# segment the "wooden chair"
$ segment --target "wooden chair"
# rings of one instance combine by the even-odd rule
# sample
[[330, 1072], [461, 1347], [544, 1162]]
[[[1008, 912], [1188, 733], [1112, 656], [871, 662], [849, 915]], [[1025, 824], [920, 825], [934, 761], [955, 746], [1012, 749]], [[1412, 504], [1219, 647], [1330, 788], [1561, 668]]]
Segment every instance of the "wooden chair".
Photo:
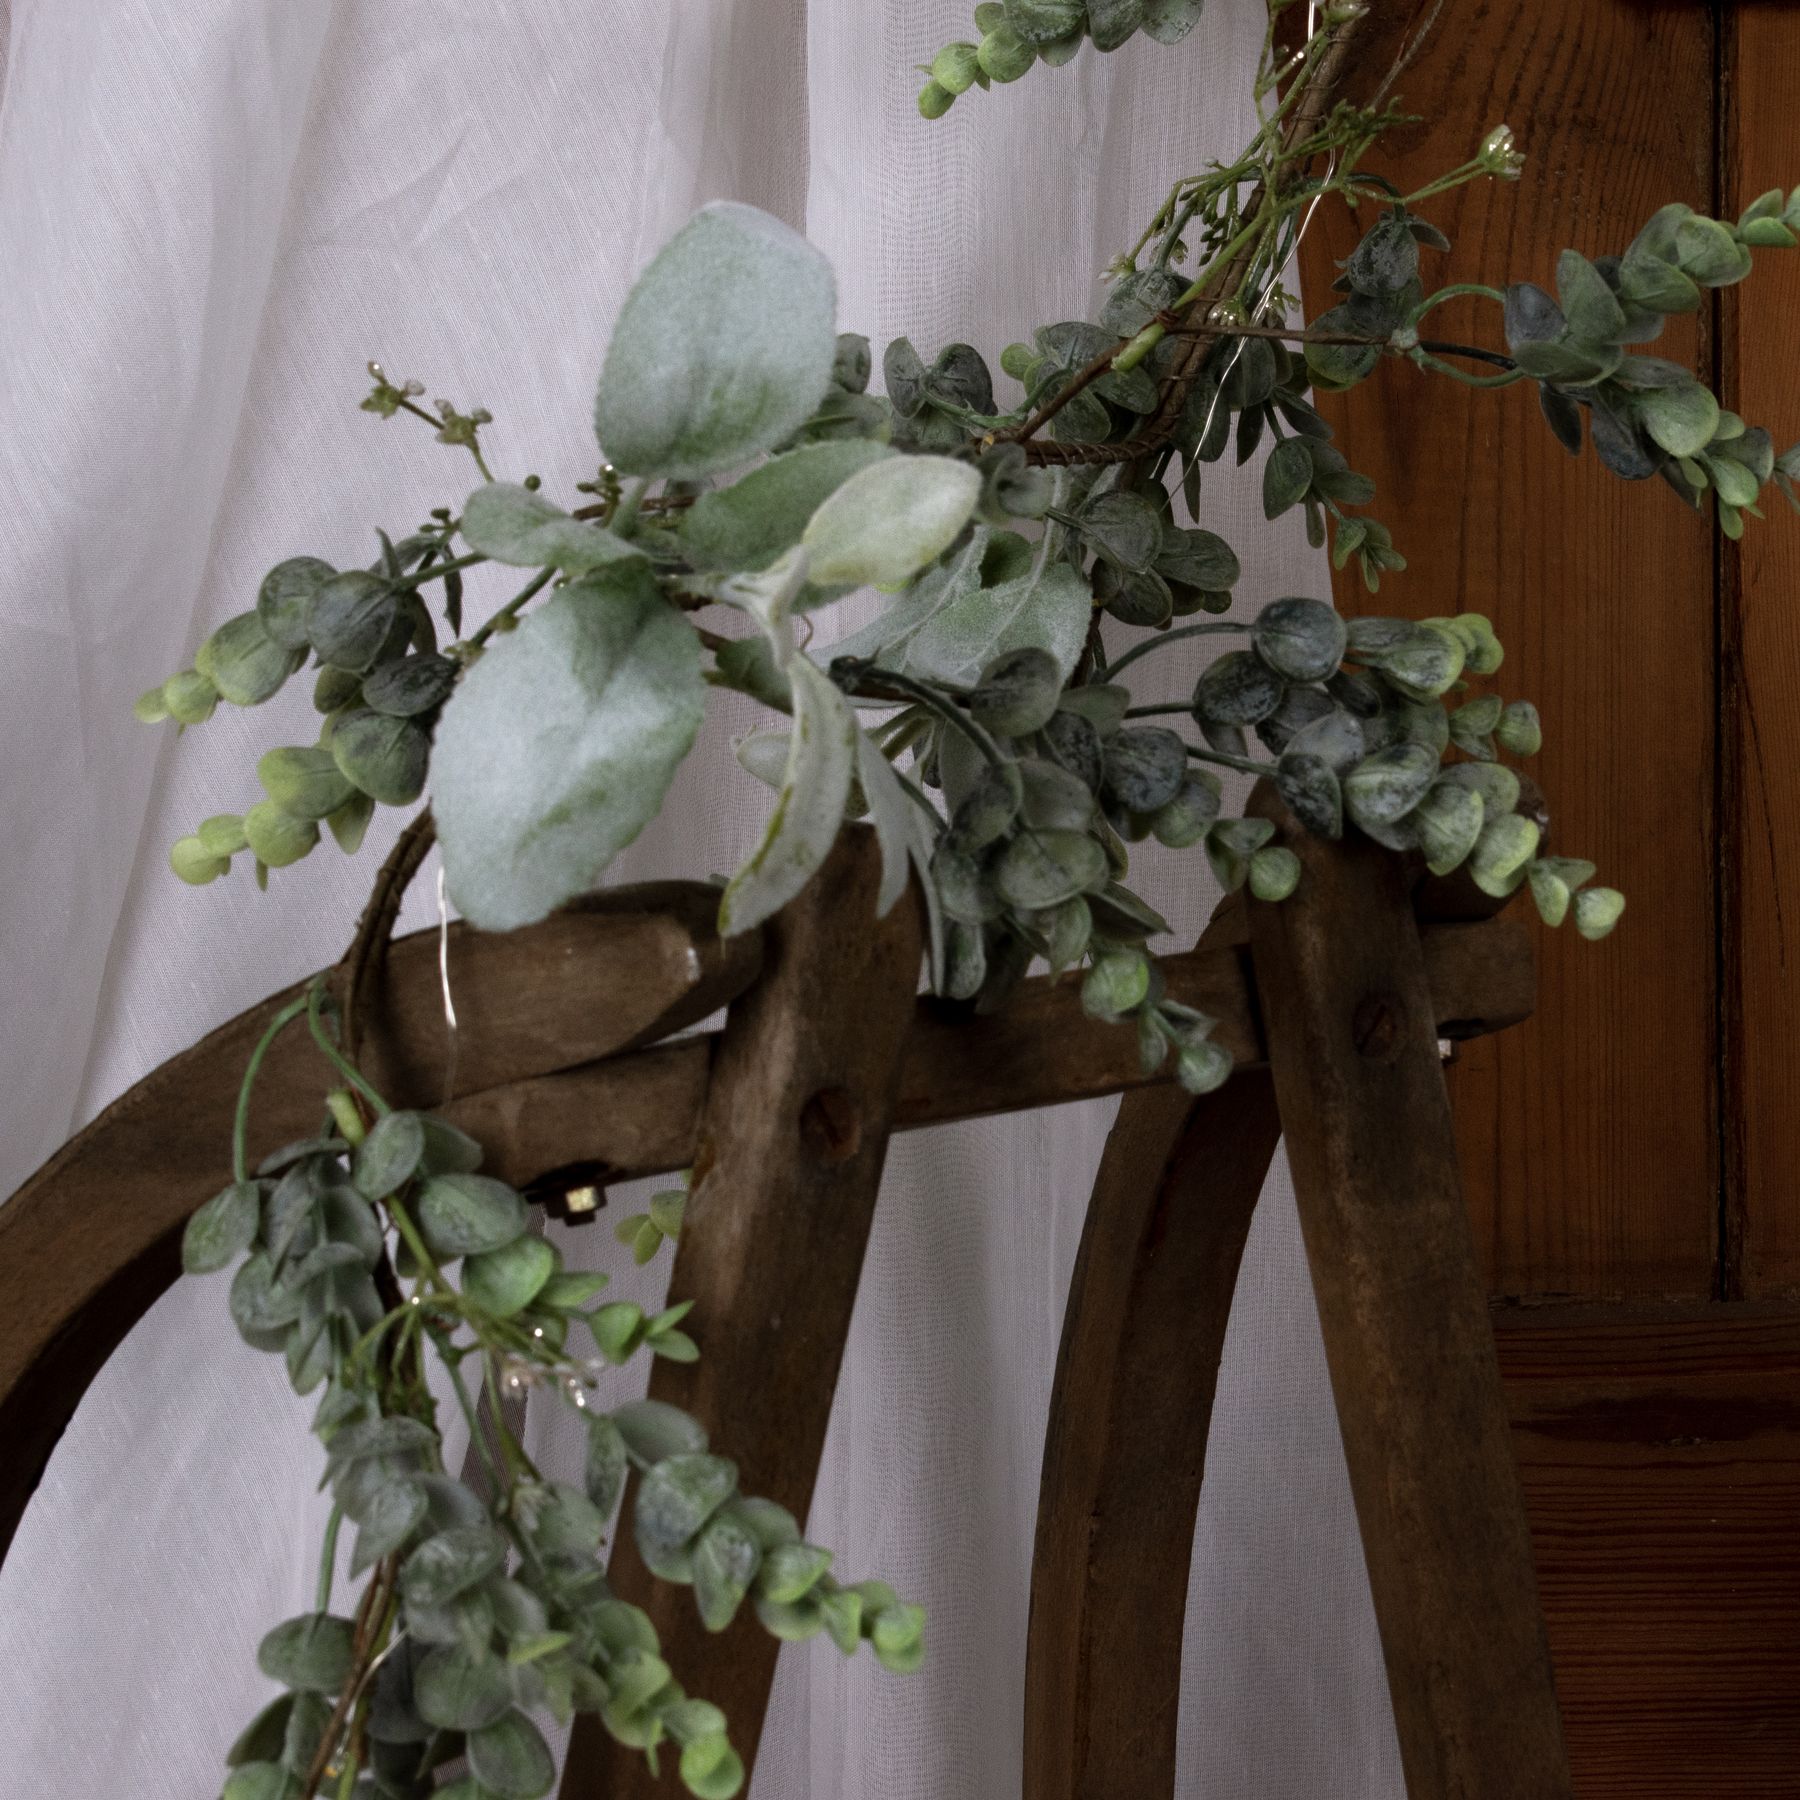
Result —
[[[718, 940], [712, 890], [680, 883], [618, 890], [503, 938], [451, 928], [450, 964], [462, 1025], [449, 1116], [483, 1140], [495, 1174], [567, 1190], [690, 1166], [695, 1173], [670, 1293], [697, 1301], [698, 1364], [656, 1363], [650, 1390], [720, 1428], [748, 1488], [807, 1515], [890, 1132], [1122, 1091], [1091, 1202], [1068, 1303], [1045, 1449], [1027, 1658], [1025, 1800], [1149, 1800], [1172, 1793], [1186, 1567], [1226, 1320], [1252, 1212], [1279, 1136], [1286, 1136], [1389, 1678], [1410, 1800], [1567, 1800], [1570, 1784], [1486, 1304], [1460, 1195], [1438, 1040], [1493, 1032], [1531, 1013], [1535, 978], [1527, 930], [1453, 884], [1411, 885], [1397, 859], [1367, 843], [1312, 840], [1258, 795], [1305, 866], [1299, 893], [1278, 907], [1226, 902], [1196, 949], [1162, 961], [1170, 995], [1209, 1012], [1239, 1068], [1227, 1086], [1197, 1101], [1139, 1067], [1134, 1033], [1083, 1015], [1075, 976], [1033, 979], [991, 1018], [916, 997], [922, 925], [911, 904], [874, 921], [878, 855], [865, 829], [848, 830], [821, 875], [759, 935]], [[50, 1161], [0, 1212], [0, 1549], [5, 1545], [87, 1383], [175, 1274], [183, 1222], [217, 1187], [247, 1050], [293, 989], [245, 1013], [139, 1083]], [[623, 1532], [611, 1568], [618, 1590], [649, 1610], [685, 1683], [725, 1708], [746, 1764], [754, 1757], [779, 1645], [750, 1620], [707, 1634], [687, 1592], [650, 1581]], [[447, 1062], [434, 932], [395, 943], [372, 1001], [364, 1060], [397, 1099], [434, 1104]], [[312, 1050], [292, 1035], [277, 1042], [258, 1088], [257, 1137], [267, 1146], [308, 1134], [320, 1100]], [[569, 1800], [676, 1792], [586, 1719], [577, 1728], [562, 1789]], [[722, 1032], [671, 1038], [728, 1002]]]

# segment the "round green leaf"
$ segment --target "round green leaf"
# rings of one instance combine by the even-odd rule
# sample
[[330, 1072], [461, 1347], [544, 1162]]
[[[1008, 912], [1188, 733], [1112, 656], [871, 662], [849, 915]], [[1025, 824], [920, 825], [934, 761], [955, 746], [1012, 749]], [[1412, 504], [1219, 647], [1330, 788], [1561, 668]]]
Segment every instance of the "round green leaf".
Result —
[[270, 799], [252, 806], [244, 816], [244, 830], [248, 846], [260, 862], [271, 868], [287, 866], [303, 858], [319, 841], [318, 826], [313, 820], [294, 817]]
[[400, 594], [386, 580], [365, 570], [346, 571], [322, 583], [313, 593], [307, 606], [306, 629], [308, 639], [322, 661], [344, 670], [360, 674], [371, 669], [391, 640], [400, 617]]
[[650, 1554], [665, 1555], [686, 1546], [736, 1490], [737, 1473], [735, 1465], [726, 1459], [699, 1451], [670, 1456], [654, 1464], [643, 1476], [636, 1499], [634, 1521], [638, 1540]]
[[278, 563], [265, 577], [259, 589], [256, 610], [270, 639], [287, 650], [302, 651], [308, 648], [307, 609], [315, 590], [338, 572], [328, 563], [316, 557], [300, 556]]
[[556, 1772], [553, 1757], [541, 1733], [525, 1714], [513, 1708], [491, 1724], [471, 1731], [465, 1747], [471, 1769], [485, 1791], [501, 1800], [540, 1800], [555, 1786]]
[[381, 804], [407, 805], [422, 793], [431, 757], [431, 736], [412, 718], [389, 716], [364, 707], [342, 717], [331, 737], [330, 752], [342, 774], [360, 791]]
[[609, 346], [596, 398], [595, 426], [604, 454], [621, 473], [690, 480], [741, 464], [794, 434], [809, 418], [830, 384], [836, 351], [834, 279], [824, 258], [788, 226], [750, 206], [720, 201], [701, 210], [655, 258], [629, 294]]
[[425, 1150], [425, 1127], [421, 1115], [410, 1111], [392, 1111], [378, 1119], [356, 1151], [353, 1167], [353, 1180], [358, 1192], [371, 1201], [383, 1199], [399, 1190], [420, 1166]]
[[342, 1687], [352, 1668], [354, 1627], [351, 1619], [315, 1612], [293, 1618], [274, 1628], [262, 1639], [257, 1652], [257, 1664], [265, 1675], [289, 1688], [304, 1692], [334, 1694]]
[[452, 658], [433, 653], [391, 659], [377, 665], [362, 684], [362, 696], [368, 707], [379, 713], [400, 717], [416, 717], [441, 705], [453, 689], [460, 668]]
[[1249, 881], [1250, 890], [1256, 898], [1268, 902], [1278, 902], [1291, 896], [1300, 881], [1301, 867], [1298, 857], [1291, 851], [1282, 846], [1268, 846], [1254, 852], [1250, 860]]
[[1673, 456], [1694, 456], [1709, 444], [1720, 420], [1720, 407], [1709, 389], [1695, 381], [1682, 386], [1658, 388], [1639, 393], [1635, 405], [1645, 428], [1659, 446]]
[[512, 566], [558, 568], [578, 576], [612, 561], [642, 557], [643, 551], [594, 522], [575, 518], [535, 490], [511, 483], [489, 482], [473, 491], [465, 504], [460, 527], [463, 538], [478, 552]]
[[269, 798], [291, 817], [315, 821], [324, 819], [349, 798], [353, 788], [336, 763], [330, 750], [313, 747], [278, 747], [263, 754], [257, 765], [258, 778]]
[[224, 1268], [253, 1243], [260, 1221], [260, 1190], [254, 1181], [232, 1183], [190, 1216], [183, 1234], [182, 1265], [187, 1274], [204, 1274]]
[[408, 1606], [439, 1607], [469, 1589], [505, 1564], [507, 1541], [491, 1526], [485, 1523], [453, 1528], [427, 1539], [410, 1555], [400, 1570], [400, 1585]]
[[1197, 717], [1213, 726], [1251, 726], [1272, 715], [1281, 702], [1286, 683], [1266, 662], [1250, 651], [1231, 651], [1215, 660], [1202, 674], [1195, 688], [1193, 706]]
[[1346, 807], [1359, 825], [1391, 825], [1406, 814], [1422, 799], [1439, 771], [1439, 757], [1421, 744], [1406, 743], [1389, 746], [1365, 758], [1342, 778]]
[[1106, 853], [1097, 840], [1075, 831], [1027, 831], [1013, 838], [999, 858], [992, 875], [999, 894], [1011, 905], [1032, 910], [1055, 906], [1104, 884], [1108, 871]]
[[494, 1250], [520, 1236], [527, 1226], [526, 1204], [517, 1192], [502, 1182], [466, 1172], [431, 1176], [424, 1184], [417, 1201], [418, 1225], [432, 1254], [443, 1261]]
[[1292, 682], [1322, 681], [1335, 672], [1345, 653], [1348, 635], [1345, 621], [1330, 604], [1303, 596], [1277, 599], [1262, 610], [1251, 627], [1251, 640], [1256, 651], [1275, 673]]
[[1585, 939], [1597, 941], [1609, 934], [1621, 917], [1626, 904], [1624, 895], [1614, 888], [1601, 887], [1584, 889], [1574, 896], [1576, 928]]
[[462, 1272], [462, 1288], [467, 1295], [496, 1317], [510, 1317], [532, 1302], [556, 1268], [556, 1253], [544, 1240], [526, 1234], [495, 1250], [468, 1257]]
[[498, 1656], [488, 1655], [477, 1661], [461, 1646], [440, 1646], [429, 1651], [414, 1672], [413, 1703], [421, 1719], [442, 1730], [476, 1731], [500, 1719], [511, 1708], [511, 1692], [506, 1663]]
[[1120, 729], [1104, 745], [1104, 788], [1111, 801], [1132, 813], [1152, 813], [1175, 798], [1189, 769], [1185, 743], [1176, 733], [1156, 726]]
[[[301, 664], [303, 651], [287, 649], [270, 636], [257, 612], [246, 612], [224, 623], [202, 646], [195, 663], [199, 672], [208, 678], [221, 697], [237, 706], [253, 706], [269, 699]], [[165, 695], [176, 718], [182, 718], [165, 683]]]
[[229, 858], [213, 854], [198, 835], [189, 835], [177, 840], [171, 847], [168, 858], [172, 871], [185, 883], [196, 886], [204, 885], [229, 871]]

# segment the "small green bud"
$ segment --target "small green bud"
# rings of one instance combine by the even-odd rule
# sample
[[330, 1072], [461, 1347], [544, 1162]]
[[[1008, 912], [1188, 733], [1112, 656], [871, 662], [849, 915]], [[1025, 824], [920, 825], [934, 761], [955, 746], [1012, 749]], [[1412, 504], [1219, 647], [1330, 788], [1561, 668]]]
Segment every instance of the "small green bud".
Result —
[[1214, 1091], [1228, 1080], [1234, 1067], [1230, 1054], [1210, 1039], [1201, 1039], [1184, 1045], [1177, 1058], [1177, 1081], [1187, 1093], [1198, 1096]]
[[162, 698], [169, 715], [184, 725], [198, 725], [211, 716], [218, 702], [219, 692], [210, 679], [192, 669], [171, 676], [163, 685]]
[[133, 705], [134, 716], [142, 723], [155, 724], [170, 718], [170, 711], [164, 696], [163, 685], [159, 684], [140, 695]]
[[1095, 960], [1083, 983], [1081, 1000], [1084, 1011], [1096, 1019], [1116, 1019], [1140, 1005], [1150, 992], [1150, 969], [1148, 961], [1142, 954], [1132, 951], [1115, 951], [1101, 956]]
[[1299, 860], [1293, 852], [1281, 846], [1270, 846], [1255, 851], [1250, 860], [1249, 883], [1252, 894], [1258, 899], [1269, 902], [1278, 902], [1289, 897], [1297, 887], [1301, 871]]
[[232, 814], [212, 815], [200, 825], [196, 834], [209, 855], [227, 858], [244, 849], [247, 843], [241, 816]]
[[981, 68], [993, 81], [1004, 84], [1018, 79], [1028, 72], [1036, 60], [1036, 51], [1010, 27], [1003, 23], [987, 33], [979, 46], [978, 55]]
[[980, 67], [977, 46], [965, 40], [945, 45], [932, 61], [931, 74], [936, 83], [952, 96], [959, 96], [974, 85]]
[[1518, 179], [1524, 165], [1524, 155], [1516, 150], [1514, 134], [1509, 126], [1502, 124], [1495, 127], [1483, 140], [1476, 159], [1488, 174], [1504, 179]]
[[1576, 930], [1589, 941], [1597, 941], [1607, 936], [1618, 922], [1625, 908], [1625, 895], [1610, 887], [1586, 888], [1574, 896]]
[[340, 1135], [353, 1147], [359, 1146], [365, 1139], [368, 1129], [357, 1101], [349, 1089], [340, 1087], [328, 1094], [326, 1104]]
[[271, 868], [287, 866], [303, 858], [318, 842], [319, 832], [317, 822], [294, 818], [271, 800], [264, 800], [251, 807], [244, 817], [244, 828], [248, 846], [262, 864]]
[[927, 82], [920, 92], [918, 98], [918, 110], [925, 119], [934, 120], [942, 118], [950, 109], [956, 96], [934, 79]]
[[229, 870], [229, 859], [210, 852], [197, 834], [178, 839], [169, 850], [170, 869], [185, 883], [196, 886], [205, 885]]
[[1515, 755], [1526, 756], [1536, 755], [1542, 747], [1542, 729], [1537, 710], [1530, 701], [1514, 701], [1505, 707], [1494, 730], [1494, 735], [1502, 747]]

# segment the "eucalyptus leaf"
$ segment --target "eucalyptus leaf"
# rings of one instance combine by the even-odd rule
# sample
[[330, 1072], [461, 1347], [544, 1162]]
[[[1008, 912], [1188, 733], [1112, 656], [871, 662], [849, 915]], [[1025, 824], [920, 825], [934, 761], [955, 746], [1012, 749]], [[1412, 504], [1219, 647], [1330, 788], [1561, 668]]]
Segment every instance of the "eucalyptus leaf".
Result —
[[307, 608], [314, 591], [337, 574], [332, 565], [316, 557], [302, 556], [285, 560], [271, 569], [259, 588], [256, 611], [268, 636], [285, 651], [304, 651], [310, 646], [306, 624]]
[[257, 1665], [265, 1675], [289, 1688], [306, 1693], [337, 1693], [350, 1673], [353, 1660], [353, 1622], [344, 1617], [313, 1612], [285, 1621], [263, 1637], [257, 1651]]
[[260, 1189], [254, 1181], [234, 1182], [191, 1215], [184, 1230], [182, 1245], [182, 1266], [185, 1273], [195, 1275], [219, 1271], [250, 1247], [258, 1230], [261, 1208]]
[[386, 579], [365, 571], [352, 570], [325, 581], [311, 594], [306, 613], [307, 638], [323, 662], [358, 675], [371, 669], [391, 641], [400, 618], [400, 594]]
[[408, 805], [422, 793], [431, 759], [431, 738], [414, 718], [391, 716], [363, 707], [342, 717], [331, 737], [331, 754], [340, 770], [356, 788], [380, 804]]
[[517, 1192], [502, 1182], [476, 1174], [455, 1173], [432, 1176], [425, 1181], [416, 1200], [417, 1223], [426, 1243], [436, 1258], [447, 1260], [494, 1250], [520, 1236], [526, 1228], [526, 1205]]
[[514, 1708], [490, 1724], [471, 1731], [465, 1747], [469, 1765], [485, 1793], [499, 1800], [540, 1800], [555, 1786], [556, 1768], [549, 1746], [528, 1716]]
[[425, 1540], [411, 1554], [400, 1569], [400, 1587], [408, 1606], [440, 1607], [503, 1567], [507, 1553], [507, 1541], [491, 1526], [486, 1523], [449, 1529]]
[[532, 1302], [555, 1271], [557, 1261], [556, 1252], [542, 1239], [525, 1234], [496, 1249], [469, 1257], [464, 1264], [461, 1277], [463, 1291], [494, 1317], [510, 1318]]
[[1231, 651], [1216, 659], [1202, 674], [1195, 687], [1193, 707], [1201, 721], [1217, 726], [1238, 727], [1253, 725], [1271, 715], [1280, 704], [1285, 690], [1285, 680], [1252, 651]]
[[666, 1554], [686, 1546], [736, 1490], [736, 1466], [723, 1458], [704, 1453], [683, 1453], [664, 1458], [647, 1470], [640, 1482], [634, 1509], [634, 1523], [638, 1542], [653, 1554]]
[[427, 1503], [424, 1491], [416, 1482], [402, 1478], [382, 1486], [361, 1517], [350, 1569], [353, 1578], [401, 1548], [425, 1519]]
[[442, 1730], [471, 1731], [491, 1724], [511, 1709], [512, 1699], [505, 1663], [497, 1657], [475, 1658], [460, 1646], [443, 1646], [430, 1650], [419, 1663], [413, 1679], [413, 1702], [421, 1719]]
[[645, 564], [614, 564], [559, 591], [471, 668], [442, 712], [432, 756], [433, 809], [451, 894], [473, 924], [500, 931], [534, 921], [589, 886], [655, 814], [676, 768], [691, 746], [703, 712], [700, 647], [690, 624], [664, 600]]
[[665, 1402], [644, 1400], [617, 1407], [611, 1416], [632, 1454], [648, 1461], [660, 1462], [676, 1455], [706, 1451], [708, 1442], [706, 1431], [692, 1416]]
[[[216, 688], [218, 695], [232, 704], [245, 707], [257, 705], [273, 696], [303, 660], [303, 650], [287, 647], [268, 633], [258, 612], [248, 612], [225, 622], [203, 643], [196, 659], [196, 670]], [[180, 719], [182, 714], [172, 702], [169, 709]], [[165, 699], [170, 697], [165, 683]]]
[[690, 479], [739, 465], [788, 438], [806, 422], [830, 385], [837, 350], [834, 281], [826, 260], [789, 227], [753, 207], [718, 201], [702, 209], [654, 259], [629, 294], [609, 346], [596, 398], [595, 427], [606, 457], [622, 474]]
[[352, 1179], [358, 1191], [369, 1201], [381, 1200], [398, 1191], [418, 1171], [425, 1154], [426, 1136], [424, 1119], [413, 1111], [396, 1110], [379, 1117], [355, 1152]]
[[1050, 830], [1024, 832], [1012, 839], [994, 867], [994, 881], [1001, 896], [1011, 905], [1032, 910], [1055, 906], [1104, 884], [1107, 872], [1106, 852], [1095, 839], [1079, 832]]
[[1274, 600], [1259, 613], [1251, 628], [1252, 645], [1265, 663], [1286, 680], [1296, 682], [1321, 681], [1335, 672], [1345, 653], [1348, 633], [1344, 620], [1328, 603], [1304, 597], [1291, 597]]

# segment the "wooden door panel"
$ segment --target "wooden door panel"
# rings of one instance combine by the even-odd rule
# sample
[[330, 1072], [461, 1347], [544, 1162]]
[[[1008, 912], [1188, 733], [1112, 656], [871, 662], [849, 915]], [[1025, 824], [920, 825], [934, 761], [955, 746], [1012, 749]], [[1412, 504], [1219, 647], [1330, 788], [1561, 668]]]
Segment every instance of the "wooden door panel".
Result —
[[[1713, 1291], [1718, 1230], [1715, 1082], [1714, 604], [1712, 532], [1658, 483], [1625, 487], [1588, 454], [1574, 462], [1550, 438], [1528, 385], [1490, 394], [1395, 364], [1325, 407], [1353, 464], [1378, 482], [1372, 513], [1390, 525], [1411, 566], [1369, 597], [1354, 572], [1336, 578], [1337, 601], [1348, 612], [1488, 612], [1509, 650], [1497, 687], [1538, 701], [1548, 744], [1533, 770], [1550, 797], [1557, 847], [1590, 856], [1637, 902], [1615, 938], [1598, 950], [1567, 933], [1545, 933], [1542, 1002], [1531, 1024], [1468, 1050], [1451, 1075], [1466, 1186], [1491, 1286], [1504, 1295], [1703, 1296]], [[1453, 4], [1397, 88], [1439, 122], [1394, 134], [1384, 170], [1407, 189], [1463, 161], [1491, 125], [1510, 120], [1531, 160], [1521, 183], [1481, 182], [1429, 203], [1457, 245], [1448, 257], [1426, 251], [1428, 283], [1517, 277], [1551, 283], [1558, 249], [1570, 243], [1593, 255], [1622, 249], [1651, 210], [1671, 198], [1709, 206], [1713, 187], [1713, 29], [1708, 9], [1602, 0]], [[1315, 311], [1359, 229], [1340, 209], [1324, 209], [1302, 253], [1304, 286]], [[1465, 299], [1433, 314], [1433, 335], [1499, 347], [1497, 308]], [[1711, 353], [1699, 320], [1673, 320], [1658, 352], [1699, 365]]]

